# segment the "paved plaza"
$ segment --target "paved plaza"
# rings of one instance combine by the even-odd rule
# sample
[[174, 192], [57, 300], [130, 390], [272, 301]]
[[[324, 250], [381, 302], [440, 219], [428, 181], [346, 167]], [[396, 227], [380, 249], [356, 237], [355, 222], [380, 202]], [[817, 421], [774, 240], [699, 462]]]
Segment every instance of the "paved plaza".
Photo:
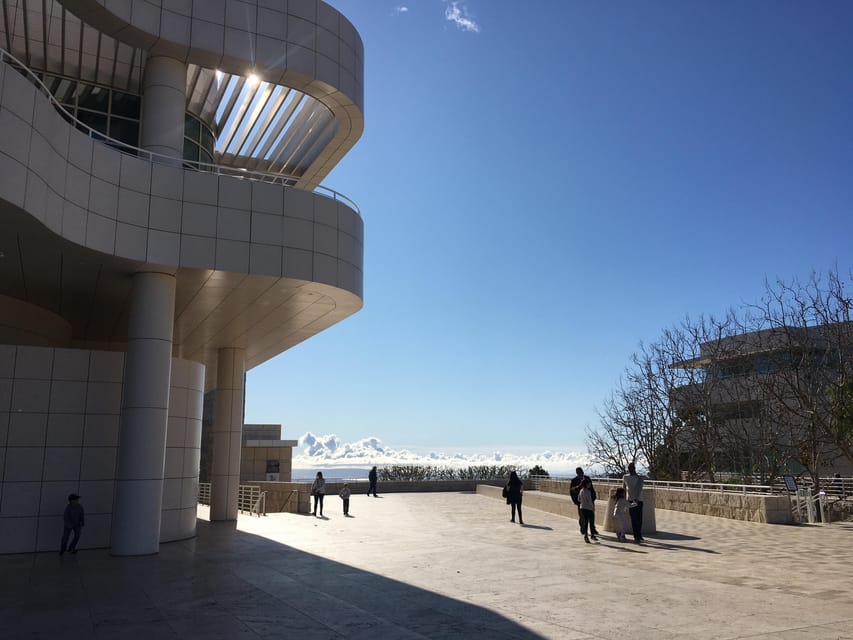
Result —
[[613, 534], [604, 533], [599, 544], [583, 544], [575, 520], [527, 509], [524, 527], [509, 522], [508, 507], [498, 500], [470, 493], [354, 495], [349, 519], [343, 517], [339, 498], [327, 496], [324, 519], [292, 514], [273, 514], [264, 518], [241, 516], [237, 524], [200, 522], [198, 539], [162, 545], [160, 555], [134, 558], [110, 556], [107, 550], [84, 550], [75, 556], [51, 553], [0, 556], [0, 638], [194, 640], [280, 638], [303, 640], [424, 638], [605, 640], [746, 639], [818, 640], [853, 639], [853, 525], [809, 526], [762, 525], [658, 510], [658, 532], [643, 545], [617, 543]]

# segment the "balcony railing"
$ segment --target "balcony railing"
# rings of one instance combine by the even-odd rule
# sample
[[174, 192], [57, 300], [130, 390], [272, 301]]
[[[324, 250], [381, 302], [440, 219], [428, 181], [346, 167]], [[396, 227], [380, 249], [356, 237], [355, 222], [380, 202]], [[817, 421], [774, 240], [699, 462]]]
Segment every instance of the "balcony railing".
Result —
[[60, 104], [38, 76], [38, 75], [17, 58], [4, 49], [0, 47], [0, 62], [4, 62], [17, 70], [30, 80], [48, 99], [52, 105], [67, 122], [93, 139], [115, 148], [120, 151], [149, 161], [172, 166], [179, 165], [196, 171], [297, 188], [315, 193], [333, 200], [342, 202], [352, 209], [360, 216], [361, 212], [355, 202], [346, 196], [321, 184], [311, 182], [297, 176], [268, 173], [189, 160], [149, 151], [105, 135], [79, 120]]

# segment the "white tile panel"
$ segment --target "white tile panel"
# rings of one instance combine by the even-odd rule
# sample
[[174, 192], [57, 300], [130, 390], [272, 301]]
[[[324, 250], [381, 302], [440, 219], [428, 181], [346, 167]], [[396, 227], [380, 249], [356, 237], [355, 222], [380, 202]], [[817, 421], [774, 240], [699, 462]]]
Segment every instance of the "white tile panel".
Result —
[[211, 237], [212, 238], [216, 237], [217, 223], [217, 207], [209, 205], [186, 202], [183, 208], [181, 232], [188, 235]]
[[203, 268], [212, 269], [215, 265], [215, 240], [212, 238], [205, 238], [185, 235], [181, 237], [181, 248], [180, 265], [195, 268]]
[[78, 492], [78, 480], [66, 480], [64, 481], [55, 481], [42, 483], [41, 498], [39, 506], [39, 515], [43, 517], [59, 517], [59, 529], [54, 529], [54, 534], [57, 536], [56, 543], [57, 548], [59, 543], [59, 534], [61, 534], [63, 529], [61, 518], [63, 514], [65, 506], [68, 504], [67, 499], [68, 494], [72, 492]]
[[13, 113], [26, 122], [32, 122], [36, 90], [29, 80], [22, 75], [17, 73], [13, 73], [5, 75], [2, 89], [3, 95], [2, 100], [5, 108], [9, 109]]
[[115, 233], [116, 221], [94, 214], [90, 214], [87, 221], [86, 238], [86, 246], [101, 252], [112, 254], [114, 250], [115, 240]]
[[79, 447], [83, 445], [84, 422], [84, 416], [81, 414], [49, 414], [47, 422], [47, 433], [46, 444], [49, 446], [75, 446]]
[[[0, 410], [4, 415], [8, 413], [11, 403], [13, 380], [6, 378], [0, 378]], [[0, 445], [5, 444], [5, 439], [0, 437]]]
[[[35, 551], [35, 545], [38, 523], [38, 517], [20, 518], [5, 518], [0, 518], [0, 540], [3, 540], [3, 551], [7, 553], [27, 553]], [[2, 510], [0, 510], [0, 515], [3, 515]]]
[[[0, 509], [0, 515], [35, 515], [38, 504], [39, 484], [41, 480], [43, 468], [44, 447], [16, 447], [7, 449], [4, 478], [2, 509]], [[30, 497], [34, 492], [35, 498], [31, 504], [19, 504], [13, 496], [13, 490], [22, 498], [24, 494]], [[25, 485], [30, 483], [35, 487], [34, 491]]]
[[310, 281], [313, 279], [313, 256], [312, 252], [299, 249], [289, 248], [283, 249], [283, 256], [282, 275], [285, 277]]
[[283, 219], [283, 246], [306, 250], [312, 250], [314, 246], [314, 226], [311, 221], [288, 216]]
[[119, 438], [120, 422], [120, 418], [118, 414], [89, 414], [85, 416], [83, 444], [88, 447], [93, 446], [117, 446]]
[[126, 154], [120, 154], [120, 186], [123, 188], [146, 194], [150, 193], [151, 189], [151, 185], [152, 163], [148, 161]]
[[313, 281], [336, 286], [337, 284], [337, 259], [326, 255], [315, 253], [313, 257]]
[[114, 480], [88, 480], [86, 481], [80, 481], [77, 492], [81, 497], [80, 501], [86, 511], [88, 520], [88, 514], [101, 513], [108, 513], [112, 511], [114, 495]]
[[68, 159], [71, 164], [89, 174], [91, 170], [93, 153], [94, 141], [86, 135], [73, 129], [69, 134]]
[[[221, 239], [242, 241], [247, 243], [250, 239], [251, 219], [250, 211], [219, 207], [217, 223], [217, 237]], [[280, 218], [278, 218], [280, 225]]]
[[223, 176], [219, 178], [219, 185], [218, 202], [219, 206], [229, 208], [241, 210], [246, 210], [250, 207], [252, 195], [252, 184], [249, 180], [244, 180], [232, 177]]
[[119, 352], [92, 351], [90, 355], [90, 373], [89, 382], [119, 382], [123, 379], [124, 359], [124, 354]]
[[0, 345], [0, 377], [11, 378], [14, 373], [17, 349], [14, 345]]
[[45, 182], [32, 171], [28, 171], [27, 175], [24, 208], [34, 217], [43, 222], [45, 217], [46, 198], [47, 186]]
[[258, 17], [258, 33], [261, 35], [269, 36], [278, 40], [283, 39], [286, 34], [286, 16], [283, 12], [259, 6], [257, 13]]
[[121, 163], [116, 161], [117, 152], [110, 147], [103, 144], [94, 144], [92, 150], [92, 176], [117, 187], [120, 181], [120, 175]]
[[25, 166], [3, 153], [0, 153], [0, 197], [10, 203], [19, 207], [23, 207], [26, 197], [27, 170]]
[[282, 248], [277, 246], [253, 244], [250, 248], [250, 261], [249, 270], [251, 274], [263, 275], [280, 276], [282, 267]]
[[[161, 506], [163, 510], [175, 510], [181, 508], [181, 498], [182, 478], [178, 477], [174, 478], [168, 477], [164, 480], [163, 487], [162, 502]], [[169, 450], [167, 450], [167, 456]]]
[[44, 451], [45, 456], [44, 460], [43, 481], [76, 481], [80, 478], [81, 448], [77, 447], [46, 447]]
[[254, 211], [281, 215], [283, 210], [284, 188], [279, 185], [257, 182], [252, 183], [252, 195], [251, 206]]
[[150, 202], [149, 223], [149, 227], [156, 230], [179, 233], [181, 229], [182, 219], [182, 206], [180, 201], [174, 199], [152, 196]]
[[118, 186], [93, 176], [90, 183], [89, 208], [91, 212], [95, 213], [103, 217], [115, 220], [117, 216], [118, 200]]
[[81, 465], [81, 480], [106, 480], [115, 478], [116, 466], [116, 455], [117, 449], [113, 447], [88, 447], [83, 449]]
[[115, 255], [134, 260], [145, 261], [147, 256], [147, 238], [148, 234], [146, 228], [120, 222], [116, 225], [115, 250]]
[[5, 443], [10, 447], [44, 446], [46, 440], [48, 413], [38, 413], [13, 411], [9, 417], [8, 434]]
[[118, 198], [117, 221], [135, 225], [141, 227], [147, 227], [149, 215], [149, 195], [124, 188], [119, 188]]
[[[172, 416], [170, 415], [168, 419], [166, 443], [166, 447], [183, 447], [186, 437], [186, 418]], [[174, 393], [174, 388], [172, 390]]]
[[249, 243], [229, 240], [216, 240], [216, 258], [215, 267], [217, 270], [228, 271], [238, 273], [248, 273], [249, 269]]
[[151, 195], [180, 201], [183, 196], [183, 183], [184, 173], [183, 168], [154, 163], [151, 169]]
[[0, 139], [0, 153], [5, 153], [19, 161], [23, 162], [27, 160], [27, 153], [31, 146], [31, 139], [32, 129], [10, 111], [0, 109], [0, 131], [4, 132]]
[[164, 477], [169, 478], [179, 478], [183, 477], [183, 448], [166, 448], [165, 456]]
[[73, 413], [80, 414], [84, 412], [86, 399], [86, 386], [88, 384], [84, 381], [76, 381], [54, 380], [51, 385], [50, 390], [50, 413]]
[[119, 414], [121, 409], [122, 387], [121, 383], [99, 382], [89, 381], [87, 388], [86, 414], [96, 413], [107, 414]]
[[200, 172], [188, 171], [184, 173], [183, 188], [183, 200], [187, 203], [194, 203], [210, 205], [217, 205], [218, 201], [218, 187], [219, 181], [218, 177], [214, 174]]
[[314, 205], [315, 201], [318, 197], [309, 192], [293, 188], [287, 188], [285, 191], [285, 201], [284, 214], [289, 217], [294, 218], [300, 218], [314, 221]]
[[72, 165], [68, 165], [65, 177], [65, 187], [64, 194], [67, 199], [82, 208], [88, 208], [89, 203], [90, 181], [90, 174]]
[[[224, 27], [204, 21], [193, 19], [191, 30], [191, 46], [195, 49], [201, 50], [197, 54], [200, 64], [204, 64], [216, 67], [219, 62], [219, 56], [213, 52], [208, 58], [204, 58], [199, 54], [204, 51], [211, 52], [223, 51], [224, 33]], [[203, 3], [197, 3], [193, 6], [207, 5], [209, 1], [219, 1], [217, 0], [209, 0]]]
[[314, 224], [314, 249], [315, 253], [321, 253], [330, 256], [337, 257], [338, 251], [338, 234], [335, 228], [330, 227], [320, 224]]
[[15, 379], [13, 390], [11, 409], [14, 412], [42, 412], [47, 413], [48, 409], [49, 399], [50, 382], [39, 380]]
[[251, 239], [252, 243], [268, 244], [280, 246], [282, 242], [282, 233], [283, 219], [281, 215], [270, 215], [262, 213], [253, 212], [251, 218]]
[[46, 380], [50, 380], [52, 376], [54, 353], [54, 349], [47, 347], [36, 347], [20, 346], [17, 350], [15, 366], [15, 377]]
[[149, 230], [148, 233], [147, 256], [147, 261], [154, 264], [173, 265], [178, 264], [180, 256], [180, 235], [177, 233], [172, 233], [163, 231]]

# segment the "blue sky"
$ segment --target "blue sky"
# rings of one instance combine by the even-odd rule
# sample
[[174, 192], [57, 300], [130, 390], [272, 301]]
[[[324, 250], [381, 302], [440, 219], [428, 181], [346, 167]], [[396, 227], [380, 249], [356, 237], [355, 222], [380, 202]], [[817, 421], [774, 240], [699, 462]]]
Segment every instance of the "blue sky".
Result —
[[248, 373], [246, 421], [281, 422], [287, 439], [306, 433], [336, 434], [345, 442], [373, 436], [394, 447], [463, 451], [584, 449], [584, 432], [642, 340], [651, 341], [686, 315], [715, 314], [761, 295], [764, 278], [807, 278], [812, 270], [849, 272], [853, 231], [853, 3], [845, 1], [611, 2], [472, 0], [466, 2], [337, 0], [330, 2], [354, 23], [365, 43], [365, 134], [325, 182], [358, 202], [365, 221], [365, 306], [359, 313]]

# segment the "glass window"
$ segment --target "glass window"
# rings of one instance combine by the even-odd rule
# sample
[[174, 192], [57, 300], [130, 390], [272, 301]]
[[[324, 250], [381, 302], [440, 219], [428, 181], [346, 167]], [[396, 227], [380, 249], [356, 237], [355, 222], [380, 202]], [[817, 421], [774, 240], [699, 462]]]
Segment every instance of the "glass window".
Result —
[[118, 91], [112, 91], [111, 112], [112, 115], [136, 119], [140, 119], [140, 106], [141, 102], [139, 96], [134, 95]]
[[215, 139], [212, 132], [206, 126], [202, 126], [201, 131], [202, 135], [201, 140], [201, 145], [208, 153], [212, 154], [214, 149], [215, 143]]
[[197, 145], [185, 137], [184, 144], [183, 159], [189, 161], [198, 161], [199, 157], [199, 149]]
[[107, 116], [102, 113], [96, 113], [88, 111], [79, 110], [76, 117], [82, 122], [97, 131], [106, 135], [108, 130]]
[[104, 113], [108, 113], [109, 95], [109, 90], [100, 87], [89, 85], [78, 85], [78, 89], [77, 93], [78, 97], [77, 102], [79, 108], [87, 109]]
[[113, 117], [110, 119], [109, 128], [109, 136], [115, 139], [133, 146], [139, 146], [139, 122], [137, 121]]
[[188, 138], [197, 143], [200, 139], [200, 133], [201, 125], [198, 119], [188, 114], [185, 117], [185, 130], [184, 135]]

